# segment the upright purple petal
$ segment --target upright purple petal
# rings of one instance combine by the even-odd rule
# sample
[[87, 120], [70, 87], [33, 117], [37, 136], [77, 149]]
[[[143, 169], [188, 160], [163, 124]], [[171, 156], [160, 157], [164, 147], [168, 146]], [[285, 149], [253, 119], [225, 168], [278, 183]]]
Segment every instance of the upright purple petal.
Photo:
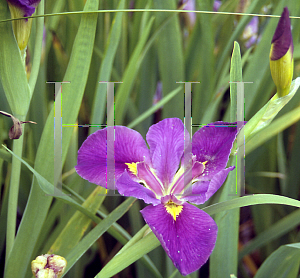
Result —
[[212, 195], [214, 195], [217, 190], [221, 187], [230, 171], [234, 170], [235, 166], [231, 166], [231, 167], [221, 170], [218, 174], [214, 175], [212, 179], [208, 181], [201, 181], [201, 180], [192, 185], [192, 187], [187, 189], [183, 194], [182, 200], [188, 201], [195, 204], [202, 204], [206, 202]]
[[[163, 184], [166, 189], [171, 182], [175, 174], [178, 169], [180, 162], [182, 156], [184, 151], [184, 143], [185, 139], [189, 141], [189, 136], [181, 120], [177, 118], [170, 118], [163, 120], [156, 124], [151, 126], [146, 136], [147, 141], [150, 147], [150, 154], [152, 161], [153, 168], [156, 170], [156, 174]], [[186, 131], [186, 137], [184, 134]]]
[[163, 204], [155, 206], [150, 205], [143, 209], [141, 212], [145, 220], [161, 243], [163, 247], [174, 264], [178, 269], [182, 275], [186, 275], [199, 269], [208, 259], [214, 248], [217, 235], [217, 226], [213, 219], [205, 212], [189, 204], [185, 203], [182, 210], [175, 220], [173, 218], [166, 210], [165, 206]]
[[154, 193], [150, 190], [146, 188], [142, 185], [139, 183], [132, 180], [128, 174], [126, 170], [119, 178], [116, 183], [116, 187], [118, 190], [118, 192], [124, 196], [130, 197], [134, 197], [140, 199], [142, 199], [145, 203], [150, 204], [157, 205], [161, 203], [159, 199], [157, 199]]
[[75, 168], [78, 174], [85, 179], [93, 183], [106, 187], [107, 171], [112, 170], [114, 165], [115, 169], [115, 180], [129, 167], [124, 163], [147, 161], [145, 162], [150, 164], [149, 151], [143, 138], [138, 132], [123, 126], [115, 126], [114, 156], [114, 160], [108, 162], [107, 153], [107, 128], [97, 131], [89, 136], [84, 142], [78, 152], [78, 160], [77, 165]]
[[192, 153], [196, 156], [196, 160], [200, 162], [208, 161], [205, 165], [205, 169], [201, 177], [201, 180], [209, 180], [220, 171], [225, 168], [229, 157], [232, 146], [237, 134], [237, 130], [236, 123], [219, 122], [215, 122], [203, 127], [195, 133], [192, 139]]

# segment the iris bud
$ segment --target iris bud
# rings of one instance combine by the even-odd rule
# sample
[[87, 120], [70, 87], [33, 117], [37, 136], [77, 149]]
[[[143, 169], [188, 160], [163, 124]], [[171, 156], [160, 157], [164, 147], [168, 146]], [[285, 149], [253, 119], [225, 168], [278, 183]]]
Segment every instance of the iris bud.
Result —
[[[31, 16], [35, 11], [36, 6], [39, 4], [40, 0], [7, 0], [9, 7], [12, 19], [26, 17]], [[25, 49], [27, 45], [29, 38], [31, 30], [32, 23], [32, 19], [31, 18], [29, 19], [25, 19], [15, 20], [12, 22], [14, 34], [19, 47], [21, 51]]]
[[289, 17], [289, 12], [286, 6], [283, 11], [274, 34], [272, 41], [270, 55], [270, 64], [271, 74], [274, 82], [277, 88], [277, 92], [279, 97], [286, 96], [289, 92], [291, 83], [293, 75], [293, 66], [294, 68], [293, 59], [293, 42], [291, 30], [291, 25]]

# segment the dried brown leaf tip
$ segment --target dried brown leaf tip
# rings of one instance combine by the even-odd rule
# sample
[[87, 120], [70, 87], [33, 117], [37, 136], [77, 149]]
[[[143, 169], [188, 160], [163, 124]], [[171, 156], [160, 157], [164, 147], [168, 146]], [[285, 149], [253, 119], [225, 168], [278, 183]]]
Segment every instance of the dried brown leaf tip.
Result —
[[22, 124], [27, 123], [37, 124], [36, 122], [30, 121], [21, 121], [12, 115], [6, 112], [2, 111], [0, 111], [0, 114], [2, 114], [8, 117], [12, 117], [11, 118], [13, 122], [13, 126], [10, 128], [9, 133], [9, 138], [12, 139], [19, 139], [22, 134], [23, 131]]

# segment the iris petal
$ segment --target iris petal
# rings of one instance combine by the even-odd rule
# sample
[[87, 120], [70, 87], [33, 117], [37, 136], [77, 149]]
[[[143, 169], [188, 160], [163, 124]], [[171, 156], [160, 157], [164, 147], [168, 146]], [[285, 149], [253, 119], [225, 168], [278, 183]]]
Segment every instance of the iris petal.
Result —
[[160, 200], [156, 198], [155, 194], [150, 190], [144, 187], [144, 186], [137, 182], [133, 181], [126, 171], [119, 177], [119, 178], [116, 183], [116, 187], [119, 193], [125, 196], [130, 197], [134, 197], [140, 199], [141, 199], [146, 203], [156, 205], [160, 204]]
[[209, 180], [220, 171], [226, 167], [232, 146], [237, 134], [237, 127], [227, 125], [235, 125], [236, 123], [219, 122], [215, 122], [208, 125], [202, 128], [195, 133], [192, 139], [192, 153], [196, 156], [196, 160], [200, 162], [208, 161], [205, 165], [205, 169], [202, 175], [202, 180]]
[[189, 136], [181, 120], [177, 118], [171, 118], [160, 121], [156, 124], [151, 126], [146, 136], [147, 141], [150, 147], [150, 154], [152, 161], [153, 167], [156, 171], [157, 176], [161, 181], [166, 189], [172, 181], [175, 174], [179, 166], [181, 157], [182, 157], [184, 149], [185, 140], [189, 140]]
[[207, 181], [201, 181], [201, 180], [192, 185], [192, 187], [187, 189], [183, 194], [182, 200], [188, 201], [195, 204], [203, 204], [221, 187], [230, 171], [234, 170], [234, 166], [230, 167], [222, 170], [214, 176], [211, 180]]
[[78, 162], [75, 168], [78, 174], [85, 179], [101, 186], [106, 187], [107, 172], [111, 170], [115, 170], [115, 180], [117, 180], [120, 176], [128, 167], [125, 163], [139, 162], [144, 161], [150, 163], [149, 151], [143, 138], [138, 132], [123, 126], [116, 126], [115, 128], [114, 155], [114, 160], [112, 157], [112, 161], [108, 161], [107, 154], [107, 128], [98, 131], [90, 135], [84, 142], [78, 152]]
[[141, 212], [145, 220], [161, 243], [170, 258], [175, 266], [179, 270], [182, 275], [186, 275], [199, 269], [208, 259], [215, 245], [217, 234], [217, 226], [213, 219], [205, 212], [189, 204], [185, 203], [181, 211], [175, 221], [172, 215], [167, 212], [165, 207], [163, 204], [155, 206], [150, 205], [143, 209]]

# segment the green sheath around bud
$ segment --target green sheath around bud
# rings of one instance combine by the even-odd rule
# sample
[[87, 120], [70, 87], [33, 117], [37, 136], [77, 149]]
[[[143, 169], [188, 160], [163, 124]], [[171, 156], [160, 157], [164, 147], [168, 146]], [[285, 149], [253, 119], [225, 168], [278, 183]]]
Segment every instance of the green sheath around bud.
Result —
[[277, 89], [278, 96], [281, 97], [288, 94], [290, 87], [293, 75], [293, 41], [291, 31], [291, 26], [289, 16], [289, 12], [287, 7], [285, 7], [278, 24], [272, 40], [270, 55], [270, 68], [272, 77]]

